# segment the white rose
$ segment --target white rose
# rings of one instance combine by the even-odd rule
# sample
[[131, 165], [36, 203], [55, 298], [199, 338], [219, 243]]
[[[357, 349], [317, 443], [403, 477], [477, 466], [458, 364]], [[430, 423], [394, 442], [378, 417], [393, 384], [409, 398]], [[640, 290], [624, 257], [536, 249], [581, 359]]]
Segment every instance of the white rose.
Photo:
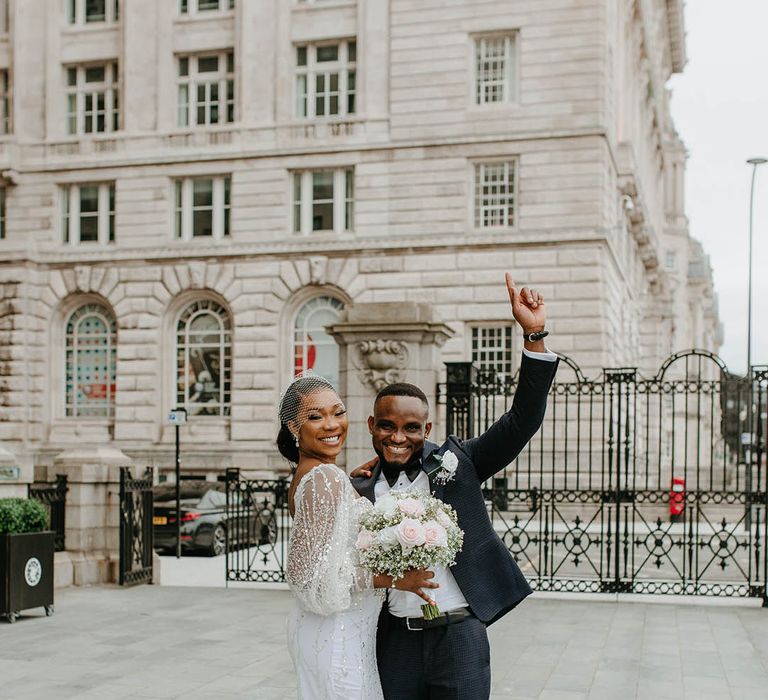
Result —
[[443, 458], [441, 463], [441, 467], [445, 470], [451, 474], [455, 472], [458, 465], [458, 460], [455, 454], [450, 451], [448, 451], [443, 454]]
[[435, 517], [437, 522], [445, 528], [449, 528], [453, 525], [453, 521], [447, 513], [441, 510], [437, 510]]
[[395, 526], [390, 526], [384, 528], [378, 532], [378, 538], [382, 545], [388, 547], [396, 545], [399, 543]]
[[394, 515], [398, 508], [398, 500], [389, 494], [386, 494], [377, 499], [374, 505], [375, 510], [387, 517]]
[[397, 537], [403, 548], [410, 548], [415, 546], [424, 545], [426, 536], [424, 526], [418, 520], [410, 518], [404, 518], [396, 527], [396, 531]]

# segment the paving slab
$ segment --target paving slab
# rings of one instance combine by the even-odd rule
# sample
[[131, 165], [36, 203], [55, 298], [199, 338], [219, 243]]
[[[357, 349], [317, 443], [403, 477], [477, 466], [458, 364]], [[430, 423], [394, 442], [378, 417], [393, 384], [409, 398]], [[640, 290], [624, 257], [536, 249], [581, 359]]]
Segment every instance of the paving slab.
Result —
[[[54, 616], [46, 618], [42, 609], [25, 612], [13, 626], [0, 619], [0, 700], [110, 699], [115, 698], [219, 700], [297, 698], [292, 668], [286, 645], [285, 622], [291, 596], [286, 590], [181, 586], [97, 586], [57, 590]], [[536, 594], [489, 629], [492, 648], [493, 699], [557, 700], [735, 698], [746, 700], [768, 697], [768, 610], [755, 606], [669, 603], [661, 605], [646, 597], [641, 601], [575, 597], [555, 597]]]

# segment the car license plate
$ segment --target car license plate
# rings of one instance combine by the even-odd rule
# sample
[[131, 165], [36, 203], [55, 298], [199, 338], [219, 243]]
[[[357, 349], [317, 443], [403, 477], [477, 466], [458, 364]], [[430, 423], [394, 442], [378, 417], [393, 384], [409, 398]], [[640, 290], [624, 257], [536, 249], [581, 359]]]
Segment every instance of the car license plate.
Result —
[[167, 517], [165, 516], [153, 516], [153, 525], [166, 525], [167, 523]]

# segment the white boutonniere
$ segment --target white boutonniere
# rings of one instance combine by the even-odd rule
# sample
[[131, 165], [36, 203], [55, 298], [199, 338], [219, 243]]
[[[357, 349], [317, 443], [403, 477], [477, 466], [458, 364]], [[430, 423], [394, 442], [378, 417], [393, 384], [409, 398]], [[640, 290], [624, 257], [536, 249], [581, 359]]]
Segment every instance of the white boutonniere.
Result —
[[451, 451], [449, 450], [441, 455], [435, 454], [431, 456], [440, 464], [438, 468], [429, 473], [429, 475], [435, 474], [434, 481], [443, 485], [450, 481], [454, 478], [458, 464], [458, 457]]

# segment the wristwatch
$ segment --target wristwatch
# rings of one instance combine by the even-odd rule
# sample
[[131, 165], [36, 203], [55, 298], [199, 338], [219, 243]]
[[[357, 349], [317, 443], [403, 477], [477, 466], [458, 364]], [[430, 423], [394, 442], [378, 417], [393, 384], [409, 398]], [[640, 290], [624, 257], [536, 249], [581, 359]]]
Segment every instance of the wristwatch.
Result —
[[524, 340], [530, 342], [534, 342], [543, 339], [549, 335], [549, 331], [543, 329], [540, 331], [536, 331], [529, 334], [524, 334], [523, 336]]

